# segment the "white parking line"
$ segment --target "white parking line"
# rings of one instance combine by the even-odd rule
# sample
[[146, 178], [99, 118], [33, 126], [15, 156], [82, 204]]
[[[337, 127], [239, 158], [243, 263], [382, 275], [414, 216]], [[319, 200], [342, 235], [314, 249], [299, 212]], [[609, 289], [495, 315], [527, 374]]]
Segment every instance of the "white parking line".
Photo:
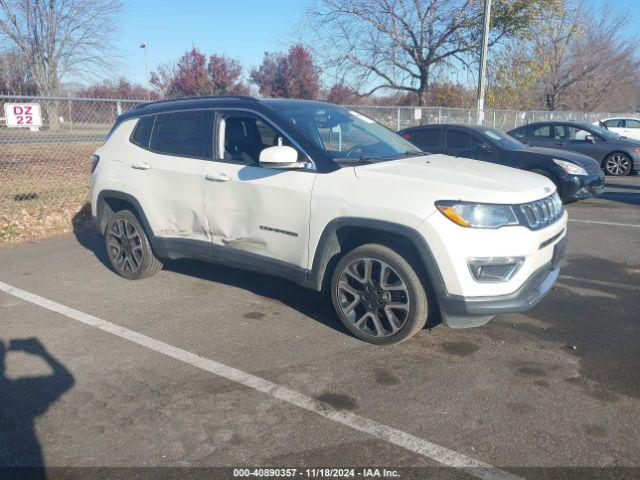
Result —
[[447, 466], [462, 470], [471, 475], [486, 480], [522, 480], [522, 478], [416, 436], [355, 414], [336, 409], [330, 405], [278, 384], [168, 344], [91, 315], [17, 288], [0, 281], [0, 290], [19, 298], [87, 325], [91, 326], [149, 349], [273, 397], [390, 443], [396, 445]]
[[613, 222], [608, 222], [588, 220], [574, 219], [570, 219], [567, 221], [572, 222], [585, 223], [592, 224], [596, 224], [612, 226], [616, 226], [636, 228], [640, 228], [640, 225], [636, 224], [619, 223]]

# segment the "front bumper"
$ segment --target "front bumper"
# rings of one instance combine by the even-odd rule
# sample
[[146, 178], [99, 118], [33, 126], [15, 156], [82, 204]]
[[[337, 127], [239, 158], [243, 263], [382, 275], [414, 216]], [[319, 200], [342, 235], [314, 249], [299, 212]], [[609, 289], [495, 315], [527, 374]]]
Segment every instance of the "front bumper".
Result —
[[567, 175], [560, 179], [559, 183], [561, 199], [565, 202], [571, 202], [593, 197], [604, 190], [605, 178], [604, 174], [601, 170], [599, 173], [586, 175]]
[[567, 239], [566, 234], [554, 247], [552, 260], [535, 271], [522, 285], [519, 289], [512, 293], [504, 295], [481, 297], [465, 297], [457, 295], [449, 295], [439, 299], [440, 309], [443, 322], [451, 328], [467, 328], [480, 326], [488, 322], [494, 315], [527, 311], [545, 297], [552, 287], [559, 275], [559, 265], [564, 256]]

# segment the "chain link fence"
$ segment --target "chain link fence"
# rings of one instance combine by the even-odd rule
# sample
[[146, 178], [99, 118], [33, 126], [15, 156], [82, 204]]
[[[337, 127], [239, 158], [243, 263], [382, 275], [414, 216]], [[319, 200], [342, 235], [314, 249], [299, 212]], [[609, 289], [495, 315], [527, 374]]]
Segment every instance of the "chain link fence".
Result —
[[[43, 236], [69, 230], [74, 222], [85, 222], [89, 216], [87, 207], [90, 176], [90, 156], [102, 142], [118, 115], [146, 101], [142, 100], [36, 97], [0, 95], [0, 103], [36, 103], [40, 105], [42, 116], [42, 126], [37, 128], [9, 128], [4, 118], [0, 118], [0, 243]], [[575, 120], [591, 122], [617, 114], [603, 113], [485, 110], [480, 118], [478, 111], [470, 109], [427, 107], [422, 108], [402, 107], [353, 106], [352, 108], [396, 130], [420, 124], [435, 123], [476, 123], [481, 119], [483, 124], [507, 131], [519, 125], [542, 120]]]
[[87, 216], [88, 191], [90, 175], [90, 156], [102, 142], [118, 115], [138, 105], [139, 101], [100, 99], [79, 99], [44, 97], [0, 96], [0, 103], [36, 103], [40, 105], [42, 120], [41, 127], [23, 128], [7, 127], [4, 109], [0, 110], [0, 212], [0, 243], [19, 239], [23, 240], [69, 230], [72, 220], [82, 221], [82, 215]]
[[604, 112], [540, 111], [530, 111], [485, 109], [484, 112], [474, 109], [438, 107], [396, 107], [374, 106], [352, 106], [353, 109], [381, 123], [394, 130], [399, 130], [413, 126], [420, 125], [438, 123], [469, 124], [480, 124], [498, 129], [506, 132], [521, 125], [541, 121], [575, 121], [592, 123], [604, 118], [627, 117], [633, 117], [637, 118], [639, 114]]

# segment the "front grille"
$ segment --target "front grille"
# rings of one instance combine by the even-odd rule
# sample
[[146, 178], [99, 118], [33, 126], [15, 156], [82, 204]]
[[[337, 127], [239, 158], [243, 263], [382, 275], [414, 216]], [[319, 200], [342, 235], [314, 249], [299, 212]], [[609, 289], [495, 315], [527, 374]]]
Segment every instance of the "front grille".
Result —
[[523, 217], [525, 225], [532, 229], [538, 229], [543, 228], [557, 221], [563, 215], [564, 209], [557, 193], [540, 200], [520, 205], [519, 209]]

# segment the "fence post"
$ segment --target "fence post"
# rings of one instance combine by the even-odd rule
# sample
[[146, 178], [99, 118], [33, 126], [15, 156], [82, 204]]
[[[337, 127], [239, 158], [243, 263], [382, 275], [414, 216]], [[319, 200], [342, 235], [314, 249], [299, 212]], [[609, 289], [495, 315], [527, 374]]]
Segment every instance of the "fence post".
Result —
[[117, 102], [116, 103], [116, 108], [117, 114], [118, 116], [122, 114], [122, 109], [121, 102], [119, 101]]
[[438, 107], [438, 124], [441, 124], [442, 123], [441, 118], [441, 107]]
[[397, 107], [397, 129], [395, 130], [399, 131], [401, 129], [400, 112], [400, 107]]
[[471, 111], [472, 110], [468, 109], [468, 122], [466, 123], [471, 124]]

